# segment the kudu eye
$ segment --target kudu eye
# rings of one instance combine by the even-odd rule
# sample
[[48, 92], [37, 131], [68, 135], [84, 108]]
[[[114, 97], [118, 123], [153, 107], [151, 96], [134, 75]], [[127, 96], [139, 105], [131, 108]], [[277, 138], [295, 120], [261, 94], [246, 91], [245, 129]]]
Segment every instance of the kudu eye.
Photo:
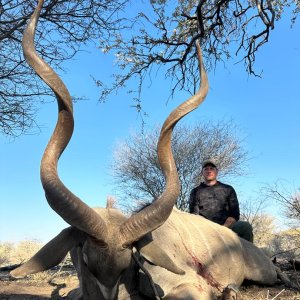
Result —
[[108, 249], [109, 247], [107, 243], [102, 240], [97, 239], [91, 236], [89, 236], [90, 241], [92, 241], [92, 243], [98, 245], [96, 246], [102, 249]]
[[124, 251], [130, 249], [128, 250], [132, 250], [133, 247], [132, 244], [126, 245], [128, 244], [123, 244], [121, 248], [121, 251]]
[[83, 255], [83, 260], [86, 265], [88, 265], [88, 258], [86, 254], [84, 252]]

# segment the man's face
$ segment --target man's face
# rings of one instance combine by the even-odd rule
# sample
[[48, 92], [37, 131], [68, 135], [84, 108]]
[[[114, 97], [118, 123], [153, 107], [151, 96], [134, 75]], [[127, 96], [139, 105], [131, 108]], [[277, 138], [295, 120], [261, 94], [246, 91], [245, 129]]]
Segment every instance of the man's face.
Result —
[[211, 181], [215, 181], [217, 178], [218, 171], [217, 168], [211, 165], [209, 165], [205, 166], [202, 170], [202, 174], [205, 180], [205, 181], [209, 182]]

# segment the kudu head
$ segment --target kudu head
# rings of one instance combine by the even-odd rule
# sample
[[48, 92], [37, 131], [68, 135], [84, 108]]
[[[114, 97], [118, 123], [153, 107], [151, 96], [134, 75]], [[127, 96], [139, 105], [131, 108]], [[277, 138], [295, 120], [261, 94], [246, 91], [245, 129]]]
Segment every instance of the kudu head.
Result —
[[151, 241], [147, 242], [146, 236], [165, 222], [169, 216], [180, 192], [180, 185], [176, 168], [171, 149], [171, 137], [174, 126], [182, 117], [199, 106], [206, 96], [208, 89], [207, 77], [203, 65], [199, 43], [197, 47], [201, 78], [201, 87], [196, 94], [173, 111], [163, 124], [157, 147], [159, 161], [166, 180], [166, 184], [164, 192], [148, 206], [130, 217], [126, 217], [119, 211], [111, 207], [94, 210], [82, 201], [66, 188], [59, 178], [57, 168], [59, 158], [71, 138], [74, 124], [72, 102], [69, 92], [59, 77], [43, 59], [39, 57], [35, 50], [34, 37], [36, 26], [44, 1], [40, 0], [33, 14], [23, 35], [23, 50], [26, 60], [41, 78], [53, 91], [57, 99], [58, 107], [58, 119], [55, 129], [45, 150], [41, 163], [41, 179], [47, 200], [52, 209], [71, 225], [46, 245], [29, 261], [19, 268], [10, 273], [13, 277], [18, 277], [44, 270], [59, 262], [70, 249], [81, 280], [83, 292], [89, 293], [89, 284], [93, 281], [102, 292], [94, 299], [115, 299], [120, 278], [133, 264], [132, 255], [132, 248], [135, 246], [151, 260], [155, 263], [177, 273], [183, 272], [169, 259], [162, 249], [156, 250]]

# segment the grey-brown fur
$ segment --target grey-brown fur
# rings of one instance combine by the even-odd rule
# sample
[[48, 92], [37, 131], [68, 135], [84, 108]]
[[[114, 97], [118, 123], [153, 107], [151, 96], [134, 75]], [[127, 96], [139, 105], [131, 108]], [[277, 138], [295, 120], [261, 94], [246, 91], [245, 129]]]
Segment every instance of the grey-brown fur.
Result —
[[[182, 299], [215, 299], [228, 285], [233, 284], [236, 286], [240, 286], [244, 279], [252, 280], [258, 283], [269, 285], [274, 284], [277, 280], [277, 272], [276, 268], [268, 257], [259, 249], [251, 243], [239, 238], [236, 234], [229, 229], [207, 220], [200, 216], [193, 215], [174, 209], [170, 217], [163, 226], [152, 233], [153, 237], [154, 243], [158, 245], [164, 245], [164, 249], [168, 249], [168, 253], [174, 260], [179, 267], [185, 270], [186, 275], [179, 275], [173, 274], [159, 267], [144, 262], [152, 275], [154, 282], [158, 283], [166, 295], [166, 299], [175, 299], [176, 290], [180, 287]], [[190, 298], [190, 293], [195, 294]]]

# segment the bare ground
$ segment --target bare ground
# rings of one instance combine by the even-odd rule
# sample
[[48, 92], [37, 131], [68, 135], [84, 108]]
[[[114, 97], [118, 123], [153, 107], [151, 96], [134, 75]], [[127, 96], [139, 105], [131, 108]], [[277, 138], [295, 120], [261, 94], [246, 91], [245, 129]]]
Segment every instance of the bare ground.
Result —
[[[17, 280], [12, 281], [7, 279], [8, 272], [0, 272], [0, 300], [50, 300], [48, 299], [60, 300], [64, 299], [68, 292], [78, 286], [78, 281], [74, 272], [66, 271], [61, 271], [53, 276], [55, 274], [50, 274], [45, 278], [31, 277], [27, 279]], [[240, 292], [239, 299], [246, 300], [300, 300], [300, 291], [285, 287], [283, 284], [279, 283], [274, 286], [267, 287], [248, 284], [241, 287]], [[300, 276], [299, 272], [283, 266], [282, 268], [292, 281], [300, 286]]]
[[59, 300], [64, 299], [68, 292], [78, 286], [78, 280], [75, 274], [71, 274], [68, 272], [62, 272], [57, 276], [53, 278], [49, 275], [49, 278], [43, 278], [39, 279], [35, 277], [31, 277], [26, 279], [14, 280], [7, 280], [7, 272], [1, 272], [0, 277], [0, 300], [43, 300], [50, 299]]

